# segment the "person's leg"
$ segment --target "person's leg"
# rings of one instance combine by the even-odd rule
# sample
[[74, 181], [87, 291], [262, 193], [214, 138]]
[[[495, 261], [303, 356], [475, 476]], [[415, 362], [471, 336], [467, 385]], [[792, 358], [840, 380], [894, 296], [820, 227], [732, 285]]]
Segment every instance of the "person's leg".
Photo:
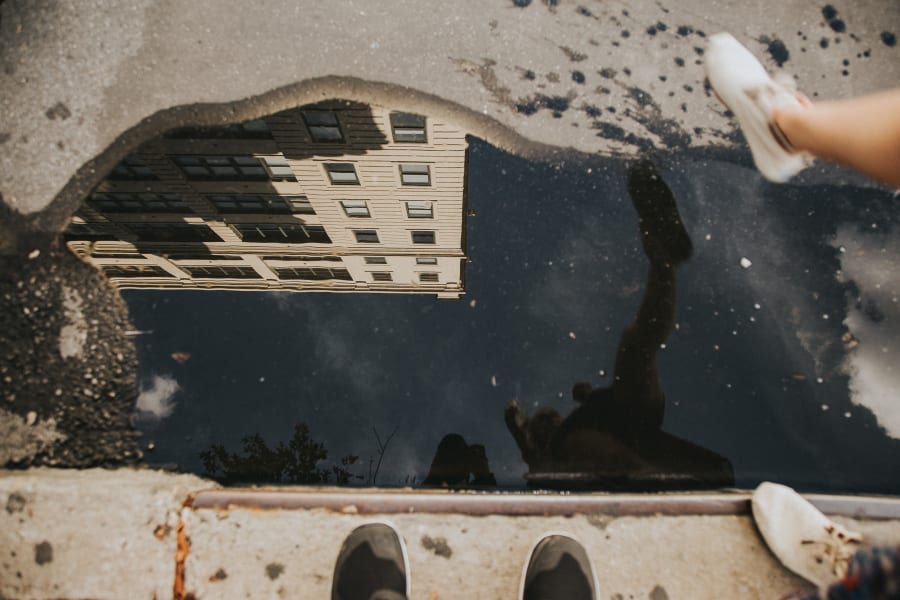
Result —
[[692, 254], [692, 244], [681, 220], [674, 197], [651, 163], [642, 161], [630, 169], [628, 183], [629, 194], [638, 214], [641, 240], [650, 265], [645, 291], [635, 319], [626, 329], [620, 339], [616, 357], [613, 390], [618, 413], [624, 415], [631, 421], [628, 426], [636, 428], [659, 428], [662, 423], [665, 400], [660, 383], [656, 355], [674, 327], [676, 293], [674, 269]]
[[523, 600], [594, 600], [597, 596], [596, 576], [587, 553], [581, 544], [571, 537], [563, 534], [550, 534], [541, 538], [532, 550], [523, 572], [518, 599]]
[[900, 88], [869, 95], [845, 100], [822, 102], [805, 106], [787, 106], [775, 110], [774, 119], [789, 141], [798, 150], [808, 152], [818, 157], [851, 167], [873, 178], [900, 188]]
[[409, 567], [406, 549], [402, 539], [391, 526], [381, 523], [371, 523], [356, 528], [344, 541], [335, 564], [331, 596], [332, 600], [405, 600], [409, 594]]

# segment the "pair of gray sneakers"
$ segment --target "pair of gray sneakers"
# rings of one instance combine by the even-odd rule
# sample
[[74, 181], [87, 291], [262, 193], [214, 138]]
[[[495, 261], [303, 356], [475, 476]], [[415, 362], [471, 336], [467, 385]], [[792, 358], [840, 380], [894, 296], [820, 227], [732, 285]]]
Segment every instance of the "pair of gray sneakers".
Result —
[[[405, 600], [410, 594], [409, 562], [405, 544], [394, 528], [384, 523], [371, 523], [356, 528], [344, 541], [336, 562], [332, 588], [332, 600]], [[596, 577], [585, 549], [573, 538], [565, 534], [547, 534], [536, 543], [524, 568], [518, 598], [528, 600], [595, 600], [597, 587]]]

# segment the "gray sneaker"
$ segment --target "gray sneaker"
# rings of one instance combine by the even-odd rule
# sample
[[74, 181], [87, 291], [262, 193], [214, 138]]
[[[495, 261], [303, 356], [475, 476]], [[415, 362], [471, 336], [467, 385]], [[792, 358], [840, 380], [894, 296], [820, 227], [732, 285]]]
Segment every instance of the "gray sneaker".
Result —
[[408, 556], [404, 542], [392, 526], [382, 523], [371, 523], [356, 528], [345, 540], [339, 553], [335, 566], [331, 596], [332, 600], [402, 600], [408, 598], [410, 590]]
[[532, 551], [523, 574], [518, 599], [523, 600], [595, 600], [597, 587], [596, 576], [586, 552], [582, 545], [573, 538], [565, 534], [547, 534], [539, 540]]

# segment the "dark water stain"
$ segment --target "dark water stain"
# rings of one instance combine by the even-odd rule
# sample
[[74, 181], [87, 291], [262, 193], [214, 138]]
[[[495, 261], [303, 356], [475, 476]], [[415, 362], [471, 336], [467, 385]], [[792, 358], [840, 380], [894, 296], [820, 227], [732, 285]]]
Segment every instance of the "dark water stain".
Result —
[[435, 555], [448, 559], [452, 556], [452, 551], [445, 538], [441, 537], [433, 538], [427, 535], [423, 535], [421, 539], [421, 545], [427, 550], [433, 551]]
[[576, 13], [583, 16], [588, 17], [593, 17], [593, 13], [587, 8], [583, 6], [578, 6], [576, 9]]
[[643, 108], [654, 104], [651, 95], [645, 91], [637, 87], [631, 87], [627, 89], [630, 97], [634, 99], [642, 109]]
[[896, 41], [896, 37], [894, 33], [886, 31], [883, 31], [880, 35], [881, 40], [886, 46], [891, 47], [895, 47], [897, 42]]
[[646, 29], [646, 32], [648, 35], [655, 36], [657, 32], [657, 29], [653, 24]]
[[584, 84], [585, 80], [585, 76], [581, 71], [575, 70], [576, 71], [572, 71], [572, 80], [580, 84]]
[[[626, 114], [651, 133], [659, 137], [663, 144], [670, 148], [685, 147], [690, 144], [691, 136], [681, 128], [676, 121], [664, 117], [663, 112], [653, 99], [651, 94], [635, 86], [625, 86], [626, 91], [631, 98], [636, 101], [641, 110], [639, 114], [627, 112]], [[687, 112], [686, 105], [682, 103], [681, 108], [683, 112]]]
[[592, 128], [598, 130], [597, 136], [608, 139], [621, 141], [637, 147], [644, 152], [648, 152], [653, 150], [653, 145], [646, 139], [640, 138], [632, 133], [626, 131], [621, 127], [612, 123], [599, 121], [595, 121], [592, 125]]
[[629, 68], [625, 67], [623, 70], [623, 72], [626, 76], [630, 76], [631, 75], [631, 71]]
[[522, 8], [528, 7], [531, 3], [532, 0], [512, 0], [512, 2], [515, 7]]
[[838, 33], [842, 33], [846, 31], [846, 25], [844, 21], [838, 18], [838, 11], [830, 4], [822, 7], [822, 15], [831, 29]]
[[656, 28], [660, 31], [666, 31], [668, 28], [667, 24], [661, 21], [660, 21], [656, 24]]
[[819, 46], [824, 49], [827, 49], [829, 46], [829, 42], [828, 38], [824, 37], [819, 41]]
[[838, 33], [842, 33], [846, 31], [846, 25], [844, 21], [839, 19], [835, 19], [828, 22], [828, 23], [832, 30]]
[[660, 74], [659, 79], [662, 82], [666, 82], [667, 80], [667, 76], [663, 75], [661, 75]]
[[590, 104], [585, 104], [581, 107], [584, 113], [593, 118], [597, 118], [602, 114], [602, 110], [598, 107], [594, 105]]
[[24, 508], [26, 501], [25, 497], [21, 494], [17, 492], [13, 492], [8, 497], [6, 508], [6, 512], [10, 514], [17, 512], [21, 512]]
[[549, 96], [542, 94], [537, 94], [530, 98], [519, 99], [515, 104], [516, 111], [527, 116], [533, 115], [541, 109], [545, 108], [553, 111], [555, 117], [570, 108], [570, 102], [568, 98], [563, 96]]
[[598, 72], [601, 76], [605, 78], [610, 79], [614, 78], [617, 73], [618, 72], [614, 69], [608, 67], [602, 69]]
[[684, 83], [683, 88], [686, 92], [691, 93], [693, 92], [693, 88], [691, 85], [685, 84]]
[[629, 38], [631, 34], [630, 35], [630, 31], [626, 30], [622, 30], [621, 33], [621, 37], [625, 38]]
[[661, 585], [656, 585], [650, 593], [649, 598], [651, 600], [668, 600], [669, 597], [665, 589]]
[[684, 37], [694, 32], [693, 27], [685, 25], [681, 25], [676, 29], [676, 33], [680, 36]]
[[560, 80], [559, 74], [554, 72], [551, 72], [546, 75], [547, 80], [553, 83], [558, 83]]
[[700, 56], [703, 56], [704, 52], [704, 49], [703, 48], [698, 46], [693, 48], [696, 54]]
[[762, 43], [766, 44], [768, 53], [778, 66], [782, 67], [789, 59], [790, 54], [783, 41], [779, 39], [771, 39], [763, 35], [760, 39]]
[[2, 144], [6, 142], [11, 138], [11, 134], [3, 132], [4, 133], [0, 133], [0, 144]]
[[266, 574], [270, 580], [275, 580], [283, 573], [285, 569], [284, 565], [277, 563], [269, 563], [265, 568]]
[[51, 120], [59, 119], [64, 120], [70, 117], [72, 113], [68, 107], [62, 102], [58, 102], [45, 112], [45, 116]]
[[587, 59], [587, 55], [583, 53], [574, 50], [568, 47], [564, 46], [560, 46], [559, 49], [567, 56], [570, 61], [575, 62], [579, 62], [583, 61]]
[[227, 578], [227, 573], [223, 568], [219, 568], [215, 573], [210, 579], [210, 581], [219, 581], [223, 580]]
[[674, 60], [675, 64], [680, 67], [684, 67], [685, 63], [684, 59], [680, 57], [676, 57]]
[[849, 61], [848, 59], [844, 59], [842, 62], [843, 66], [849, 66]]
[[48, 541], [44, 541], [35, 545], [35, 562], [39, 565], [43, 565], [52, 562], [53, 558], [53, 549], [51, 544]]
[[524, 71], [523, 76], [522, 74], [523, 79], [530, 80], [535, 80], [536, 76], [535, 72], [529, 69]]

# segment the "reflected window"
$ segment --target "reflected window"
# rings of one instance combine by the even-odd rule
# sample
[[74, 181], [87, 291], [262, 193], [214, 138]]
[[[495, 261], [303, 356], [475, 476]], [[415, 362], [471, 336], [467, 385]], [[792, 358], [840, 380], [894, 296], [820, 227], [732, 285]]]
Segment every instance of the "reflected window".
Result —
[[247, 266], [215, 266], [182, 266], [181, 268], [189, 273], [192, 277], [199, 278], [224, 278], [247, 279], [258, 279], [262, 277], [251, 267]]
[[426, 186], [431, 185], [429, 165], [421, 164], [402, 164], [399, 165], [402, 185], [419, 186]]
[[108, 252], [96, 251], [91, 253], [91, 258], [106, 259], [143, 259], [144, 255], [140, 253], [116, 252]]
[[297, 195], [257, 194], [210, 194], [205, 197], [216, 206], [217, 211], [224, 214], [256, 213], [261, 214], [316, 214], [307, 196]]
[[373, 281], [378, 282], [389, 282], [393, 281], [392, 274], [389, 272], [372, 272], [371, 275]]
[[206, 253], [198, 251], [197, 252], [164, 254], [162, 255], [170, 260], [175, 261], [188, 261], [211, 260], [224, 260], [239, 261], [244, 259], [238, 255], [227, 255]]
[[307, 225], [296, 223], [276, 223], [254, 224], [237, 223], [230, 226], [238, 232], [243, 242], [272, 243], [332, 243], [323, 226], [317, 225]]
[[153, 213], [191, 213], [192, 211], [178, 194], [168, 193], [137, 192], [133, 193], [123, 192], [103, 192], [92, 194], [89, 201], [90, 205], [98, 211], [110, 213], [128, 213], [132, 212]]
[[421, 231], [411, 231], [412, 242], [415, 244], [432, 244], [436, 243], [435, 232], [435, 231], [425, 230]]
[[387, 260], [386, 257], [374, 256], [365, 257], [365, 264], [387, 264]]
[[333, 185], [359, 185], [360, 183], [353, 163], [329, 163], [324, 165], [326, 170]]
[[261, 160], [253, 156], [173, 156], [172, 160], [189, 179], [198, 180], [268, 181], [269, 175]]
[[131, 231], [143, 242], [222, 242], [221, 238], [210, 228], [206, 224], [180, 223], [148, 223], [131, 223], [123, 225]]
[[378, 243], [379, 239], [376, 230], [354, 230], [353, 232], [358, 243]]
[[298, 255], [267, 255], [262, 258], [267, 261], [315, 261], [338, 262], [342, 261], [341, 257], [328, 255], [324, 256]]
[[101, 268], [107, 277], [175, 277], [157, 265], [105, 265]]
[[419, 273], [419, 281], [425, 283], [434, 283], [438, 282], [438, 273], [429, 272]]
[[215, 139], [219, 138], [230, 139], [271, 139], [272, 135], [267, 123], [262, 119], [257, 119], [240, 123], [221, 126], [199, 127], [184, 127], [168, 131], [164, 134], [164, 138], [177, 139]]
[[371, 217], [366, 200], [341, 200], [340, 202], [345, 214], [349, 217]]
[[337, 115], [334, 111], [322, 110], [306, 110], [301, 112], [311, 138], [315, 142], [324, 142], [339, 143], [344, 141]]
[[416, 257], [416, 264], [421, 265], [437, 265], [437, 257]]
[[353, 281], [349, 273], [345, 268], [317, 267], [279, 267], [274, 269], [280, 279], [289, 280], [334, 280]]
[[290, 164], [284, 156], [264, 156], [259, 158], [264, 165], [271, 179], [275, 181], [296, 181], [293, 171]]
[[80, 223], [72, 222], [65, 231], [64, 236], [66, 240], [101, 241], [106, 241], [119, 239], [108, 228], [107, 224], [87, 223]]
[[154, 174], [144, 159], [136, 155], [129, 155], [118, 164], [108, 176], [109, 179], [124, 180], [154, 180], [159, 179]]
[[401, 143], [427, 143], [426, 126], [426, 117], [421, 115], [406, 113], [395, 112], [390, 114], [390, 119], [394, 142]]
[[407, 216], [410, 218], [433, 218], [433, 206], [431, 201], [411, 201], [406, 203]]

